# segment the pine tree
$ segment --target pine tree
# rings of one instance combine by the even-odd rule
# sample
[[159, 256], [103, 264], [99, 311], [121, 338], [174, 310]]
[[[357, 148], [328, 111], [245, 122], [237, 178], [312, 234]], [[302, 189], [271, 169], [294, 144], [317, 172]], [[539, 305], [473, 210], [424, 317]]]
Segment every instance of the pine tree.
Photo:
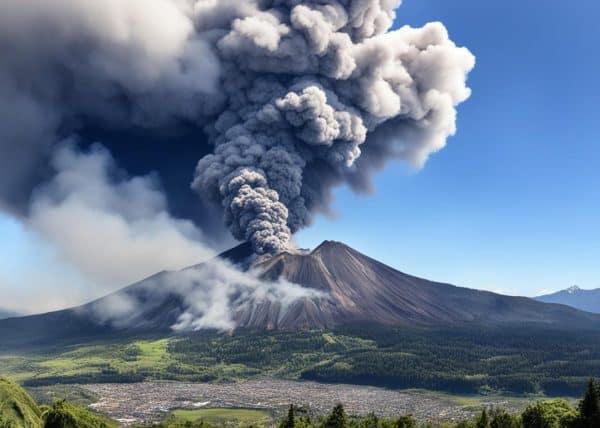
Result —
[[579, 428], [595, 428], [600, 427], [600, 385], [597, 385], [593, 379], [590, 379], [587, 390], [579, 405], [579, 411], [580, 415], [579, 420]]
[[476, 424], [476, 428], [490, 428], [490, 420], [487, 412], [484, 408], [482, 412], [480, 415], [477, 419]]
[[371, 412], [362, 420], [360, 424], [360, 428], [378, 428], [379, 426], [379, 418], [372, 412]]
[[334, 408], [330, 414], [328, 415], [323, 424], [323, 428], [346, 428], [347, 424], [347, 419], [345, 411], [342, 404], [338, 403]]
[[520, 428], [520, 422], [518, 418], [510, 414], [506, 410], [500, 409], [493, 409], [490, 413], [490, 428]]
[[416, 422], [413, 416], [411, 415], [404, 415], [399, 417], [396, 424], [396, 428], [416, 428]]
[[290, 404], [288, 412], [287, 417], [282, 425], [282, 428], [294, 428], [295, 424], [294, 415], [294, 405]]

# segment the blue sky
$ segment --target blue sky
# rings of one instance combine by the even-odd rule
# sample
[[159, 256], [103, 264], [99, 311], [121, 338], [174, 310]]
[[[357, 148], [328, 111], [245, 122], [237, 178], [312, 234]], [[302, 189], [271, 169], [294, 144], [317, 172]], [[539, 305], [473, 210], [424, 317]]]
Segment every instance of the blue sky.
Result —
[[577, 284], [585, 288], [600, 287], [600, 117], [600, 57], [597, 52], [600, 39], [600, 3], [592, 0], [569, 2], [553, 0], [542, 2], [512, 0], [497, 2], [474, 0], [406, 0], [399, 10], [397, 23], [418, 26], [436, 19], [444, 23], [457, 44], [466, 46], [477, 56], [477, 64], [469, 79], [473, 97], [459, 107], [458, 131], [443, 150], [433, 156], [421, 171], [409, 173], [399, 165], [389, 165], [376, 181], [376, 194], [360, 198], [343, 188], [336, 192], [336, 220], [320, 218], [315, 225], [298, 236], [300, 244], [310, 247], [325, 238], [343, 241], [372, 256], [409, 273], [455, 284], [532, 296], [541, 290], [554, 290]]
[[[600, 58], [597, 51], [600, 40], [600, 2], [589, 0], [570, 2], [551, 0], [543, 2], [509, 0], [488, 3], [480, 0], [406, 0], [398, 13], [397, 24], [419, 26], [438, 19], [446, 25], [454, 41], [469, 48], [478, 59], [469, 81], [473, 96], [459, 108], [458, 131], [445, 148], [431, 158], [422, 170], [410, 171], [401, 164], [390, 164], [375, 180], [376, 193], [367, 196], [354, 194], [344, 187], [335, 192], [336, 219], [319, 217], [314, 225], [297, 235], [298, 244], [311, 248], [325, 239], [340, 240], [373, 257], [411, 274], [454, 284], [522, 295], [534, 295], [543, 290], [556, 290], [576, 284], [584, 288], [600, 288], [600, 228], [597, 223], [600, 216], [600, 123], [598, 109], [600, 101]], [[37, 291], [31, 284], [53, 278], [47, 286], [61, 290], [61, 281], [72, 284], [69, 293], [73, 302], [78, 300], [86, 281], [59, 259], [50, 247], [5, 216], [0, 214], [0, 287], [14, 287], [31, 293], [14, 293], [18, 300]], [[0, 306], [15, 306], [7, 302], [0, 302]]]

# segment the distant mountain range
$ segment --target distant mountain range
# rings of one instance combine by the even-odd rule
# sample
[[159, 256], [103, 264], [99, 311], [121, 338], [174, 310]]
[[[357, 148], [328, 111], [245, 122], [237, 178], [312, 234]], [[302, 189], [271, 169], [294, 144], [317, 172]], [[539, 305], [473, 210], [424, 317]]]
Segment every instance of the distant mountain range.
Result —
[[582, 289], [577, 286], [573, 286], [567, 289], [550, 294], [540, 296], [535, 298], [537, 300], [541, 302], [562, 304], [567, 305], [580, 310], [600, 314], [600, 289], [586, 290]]
[[8, 318], [13, 317], [19, 316], [19, 314], [13, 311], [7, 310], [0, 308], [0, 320]]
[[[563, 328], [592, 327], [600, 326], [600, 316], [560, 305], [546, 303], [523, 297], [507, 296], [430, 281], [403, 273], [364, 255], [341, 242], [325, 241], [311, 252], [285, 252], [251, 265], [264, 281], [282, 278], [311, 290], [319, 290], [319, 297], [301, 297], [291, 303], [283, 304], [278, 301], [246, 299], [233, 308], [232, 317], [238, 329], [294, 330], [317, 328], [326, 329], [348, 324], [364, 323], [386, 325], [425, 326], [503, 325], [530, 323], [559, 326]], [[172, 333], [171, 328], [187, 310], [185, 298], [155, 284], [173, 273], [161, 272], [153, 276], [96, 301], [80, 307], [44, 314], [0, 321], [0, 343], [20, 345], [64, 339], [73, 339], [98, 335], [135, 332]], [[112, 308], [118, 303], [136, 301], [136, 311], [131, 311], [126, 325], [98, 322], [97, 307]], [[252, 250], [249, 244], [242, 244], [218, 256], [240, 266], [247, 266], [252, 257]], [[201, 269], [201, 264], [185, 270]], [[240, 296], [227, 296], [238, 300]]]

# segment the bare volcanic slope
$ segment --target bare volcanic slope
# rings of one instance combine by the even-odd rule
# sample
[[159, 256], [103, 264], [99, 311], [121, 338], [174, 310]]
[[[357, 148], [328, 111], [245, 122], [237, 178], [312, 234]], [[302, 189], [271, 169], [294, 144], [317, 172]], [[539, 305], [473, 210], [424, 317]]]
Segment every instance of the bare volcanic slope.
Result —
[[[257, 266], [264, 271], [262, 276], [267, 279], [274, 279], [281, 276], [294, 283], [328, 293], [327, 306], [321, 307], [322, 317], [315, 326], [327, 327], [331, 321], [335, 324], [365, 321], [391, 325], [446, 325], [454, 323], [483, 323], [487, 324], [527, 322], [566, 325], [578, 325], [600, 321], [600, 317], [584, 313], [562, 305], [542, 304], [529, 298], [507, 296], [430, 281], [402, 273], [359, 252], [339, 242], [326, 241], [309, 254], [282, 253]], [[304, 299], [304, 304], [309, 305], [308, 299]]]
[[[567, 306], [540, 302], [528, 298], [507, 296], [430, 281], [402, 273], [360, 253], [342, 243], [326, 241], [311, 252], [284, 252], [264, 261], [250, 264], [251, 247], [246, 243], [218, 256], [242, 267], [254, 269], [265, 282], [282, 279], [319, 292], [317, 296], [302, 297], [290, 302], [230, 295], [231, 316], [237, 328], [287, 330], [315, 328], [330, 328], [349, 323], [367, 322], [389, 325], [432, 326], [465, 325], [489, 325], [513, 323], [539, 323], [567, 328], [600, 326], [600, 315], [583, 312]], [[80, 307], [44, 314], [0, 321], [0, 343], [11, 344], [52, 341], [56, 338], [75, 338], [92, 337], [103, 334], [150, 332], [154, 333], [169, 332], [187, 310], [186, 299], [168, 288], [157, 286], [173, 272], [162, 272], [98, 300]], [[188, 271], [203, 268], [201, 264], [183, 270]], [[124, 303], [133, 302], [132, 307], [120, 307]], [[115, 317], [107, 308], [121, 313]]]

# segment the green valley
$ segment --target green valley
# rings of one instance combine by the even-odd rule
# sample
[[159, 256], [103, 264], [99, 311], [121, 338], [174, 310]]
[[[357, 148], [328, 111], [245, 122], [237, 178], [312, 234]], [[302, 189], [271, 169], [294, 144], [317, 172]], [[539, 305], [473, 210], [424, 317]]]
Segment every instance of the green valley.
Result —
[[550, 396], [579, 396], [590, 376], [600, 377], [600, 333], [581, 331], [576, 335], [565, 335], [563, 331], [530, 327], [503, 329], [452, 330], [404, 328], [369, 328], [364, 325], [328, 331], [272, 332], [239, 331], [231, 335], [207, 331], [184, 336], [130, 338], [51, 347], [0, 354], [0, 362], [4, 374], [30, 387], [67, 383], [125, 382], [150, 381], [226, 382], [265, 377], [383, 386], [393, 388], [417, 388], [463, 394], [544, 394]]

